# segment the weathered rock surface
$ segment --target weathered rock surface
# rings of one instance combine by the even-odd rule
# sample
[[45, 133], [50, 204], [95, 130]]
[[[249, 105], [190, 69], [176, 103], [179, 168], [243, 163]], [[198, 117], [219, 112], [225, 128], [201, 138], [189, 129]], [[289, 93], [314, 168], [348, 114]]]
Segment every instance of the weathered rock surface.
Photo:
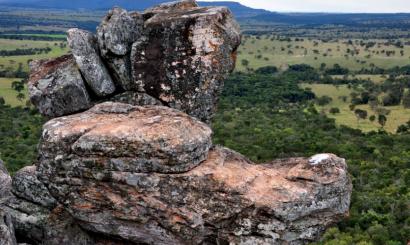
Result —
[[115, 96], [110, 101], [117, 102], [133, 105], [136, 106], [141, 106], [154, 105], [163, 106], [162, 102], [158, 100], [153, 97], [148, 95], [145, 93], [131, 91], [127, 91], [127, 92], [122, 93]]
[[7, 170], [4, 165], [4, 164], [0, 159], [0, 245], [17, 245], [14, 228], [10, 215], [10, 214], [1, 209], [3, 203], [4, 203], [10, 198], [11, 194], [11, 188], [12, 180]]
[[0, 245], [17, 245], [16, 236], [15, 238], [13, 223], [12, 223], [10, 215], [5, 213], [4, 212], [0, 210]]
[[68, 44], [72, 52], [78, 66], [80, 70], [86, 81], [94, 93], [98, 96], [102, 97], [113, 94], [116, 89], [113, 81], [99, 54], [97, 41], [95, 37], [92, 33], [82, 30], [74, 28], [67, 31], [67, 36]]
[[10, 196], [11, 190], [12, 180], [3, 162], [0, 159], [0, 200], [9, 196]]
[[149, 107], [135, 107], [127, 104], [107, 102], [98, 105], [86, 112], [70, 116], [62, 117], [51, 120], [44, 125], [42, 141], [40, 148], [42, 161], [53, 163], [64, 163], [65, 167], [70, 168], [74, 166], [81, 167], [85, 164], [108, 166], [119, 171], [144, 172], [153, 172], [174, 173], [187, 171], [195, 167], [205, 159], [211, 146], [211, 129], [205, 124], [179, 111], [166, 107], [153, 106]]
[[[34, 85], [30, 91], [32, 101], [42, 114], [51, 117], [66, 115], [86, 109], [101, 101], [116, 101], [117, 95], [127, 92], [136, 94], [136, 98], [151, 97], [155, 100], [136, 100], [132, 102], [142, 102], [144, 106], [147, 101], [177, 109], [199, 119], [209, 124], [216, 109], [216, 104], [223, 85], [223, 81], [234, 68], [236, 57], [236, 52], [241, 40], [239, 26], [228, 9], [221, 7], [199, 7], [194, 0], [178, 2], [163, 4], [147, 10], [143, 13], [129, 12], [118, 7], [113, 8], [98, 27], [96, 36], [89, 32], [72, 28], [68, 32], [68, 42], [75, 60], [87, 85], [88, 94], [68, 97], [71, 87], [84, 92], [80, 76], [69, 57], [37, 63], [32, 67], [32, 80]], [[69, 67], [71, 72], [57, 73], [63, 67]], [[89, 93], [94, 103], [89, 103]], [[59, 108], [62, 104], [68, 104], [63, 108]]]
[[97, 29], [97, 37], [102, 56], [106, 61], [117, 83], [122, 89], [126, 90], [139, 89], [132, 86], [131, 73], [131, 65], [130, 56], [132, 43], [138, 40], [142, 35], [144, 23], [143, 16], [137, 12], [129, 13], [125, 10], [117, 7], [115, 7], [108, 14]]
[[28, 86], [31, 102], [36, 106], [43, 115], [50, 117], [56, 117], [80, 111], [91, 107], [91, 100], [79, 71], [73, 59], [72, 55], [67, 55], [54, 59], [35, 61], [30, 64], [31, 68], [31, 72]]
[[164, 104], [182, 111], [205, 122], [209, 122], [216, 108], [216, 103], [226, 77], [234, 68], [236, 57], [236, 50], [240, 43], [240, 34], [239, 27], [233, 18], [231, 13], [228, 9], [221, 7], [206, 8], [192, 7], [196, 4], [192, 0], [182, 4], [164, 4], [143, 13], [152, 17], [145, 22], [145, 29], [146, 35], [144, 39], [139, 40], [133, 44], [131, 56], [134, 81], [150, 95], [161, 100]]
[[29, 201], [41, 206], [48, 208], [52, 208], [56, 206], [56, 201], [50, 194], [48, 190], [43, 183], [39, 181], [37, 177], [36, 166], [27, 166], [17, 172], [13, 178], [12, 186], [13, 188], [13, 193], [18, 197]]
[[315, 240], [327, 227], [347, 214], [350, 201], [351, 185], [347, 174], [345, 161], [331, 154], [318, 161], [301, 158], [284, 160], [262, 165], [255, 165], [240, 155], [227, 149], [217, 147], [210, 152], [208, 159], [197, 167], [187, 172], [178, 174], [144, 173], [139, 171], [121, 170], [110, 165], [91, 162], [85, 156], [75, 165], [64, 164], [54, 161], [42, 160], [40, 169], [42, 176], [47, 176], [46, 182], [58, 200], [63, 203], [71, 215], [87, 230], [123, 239], [131, 242], [153, 244], [214, 244], [228, 242], [235, 244], [296, 244]]
[[[56, 200], [52, 197], [43, 183], [38, 180], [36, 166], [28, 166], [17, 172], [13, 178], [13, 184], [9, 183], [7, 185], [11, 191], [1, 192], [0, 207], [0, 244], [16, 244], [14, 238], [14, 227], [16, 236], [19, 238], [19, 242], [27, 242], [31, 244], [57, 245], [66, 244], [97, 244], [96, 240], [85, 232], [75, 223], [73, 219], [61, 206], [57, 206]], [[0, 171], [1, 176], [7, 176], [11, 181], [11, 178], [4, 169]]]

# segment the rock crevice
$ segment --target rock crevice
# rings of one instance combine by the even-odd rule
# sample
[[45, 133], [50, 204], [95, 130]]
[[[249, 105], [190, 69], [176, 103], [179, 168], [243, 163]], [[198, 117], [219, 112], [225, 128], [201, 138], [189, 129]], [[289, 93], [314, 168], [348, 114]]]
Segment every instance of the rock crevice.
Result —
[[22, 242], [33, 244], [269, 244], [303, 244], [317, 240], [327, 227], [337, 222], [348, 214], [352, 187], [345, 160], [331, 154], [322, 154], [307, 158], [284, 159], [258, 165], [232, 150], [211, 144], [212, 131], [208, 124], [216, 110], [216, 105], [225, 77], [234, 69], [236, 49], [240, 43], [239, 27], [229, 10], [223, 7], [199, 7], [194, 0], [187, 0], [159, 5], [140, 13], [127, 11], [117, 7], [110, 11], [94, 34], [76, 29], [68, 30], [68, 39], [72, 54], [55, 59], [33, 62], [29, 85], [31, 100], [41, 113], [51, 119], [43, 127], [37, 163], [19, 170], [12, 179], [0, 161], [0, 240], [12, 245]]

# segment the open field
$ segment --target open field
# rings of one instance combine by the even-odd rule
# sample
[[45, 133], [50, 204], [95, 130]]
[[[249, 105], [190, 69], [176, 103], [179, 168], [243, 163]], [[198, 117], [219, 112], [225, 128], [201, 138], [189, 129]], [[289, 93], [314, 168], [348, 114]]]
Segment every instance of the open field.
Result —
[[22, 79], [14, 78], [0, 78], [0, 97], [4, 98], [7, 105], [16, 106], [22, 106], [26, 104], [26, 100], [28, 99], [28, 94], [27, 89], [22, 90], [24, 95], [25, 93], [26, 98], [20, 102], [16, 97], [18, 93], [13, 89], [12, 89], [11, 85], [13, 81], [18, 81]]
[[49, 53], [45, 53], [33, 55], [9, 56], [0, 56], [0, 70], [7, 70], [9, 69], [13, 71], [17, 69], [20, 62], [23, 66], [23, 71], [28, 71], [28, 61], [35, 59], [40, 59], [60, 56], [68, 52], [66, 42], [56, 41], [40, 41], [22, 40], [18, 40], [0, 39], [0, 50], [14, 50], [19, 49], [42, 48], [46, 48], [48, 47], [52, 49]]
[[[263, 35], [259, 37], [253, 36], [245, 36], [242, 44], [239, 50], [237, 70], [241, 71], [246, 70], [247, 67], [256, 69], [263, 66], [272, 65], [285, 69], [290, 65], [299, 64], [308, 64], [316, 68], [320, 68], [322, 63], [326, 63], [326, 67], [332, 67], [335, 63], [354, 71], [375, 66], [382, 68], [391, 68], [397, 66], [402, 66], [410, 64], [410, 49], [409, 40], [400, 38], [403, 48], [396, 46], [392, 43], [382, 39], [372, 40], [342, 39], [323, 42], [325, 41], [305, 38], [278, 39], [272, 36]], [[243, 65], [242, 60], [248, 60], [250, 65], [246, 66]]]
[[[348, 97], [353, 90], [349, 89], [346, 84], [338, 86], [325, 84], [302, 84], [301, 87], [306, 88], [311, 88], [317, 97], [328, 96], [332, 98], [332, 102], [325, 106], [317, 106], [318, 111], [326, 113], [330, 117], [335, 119], [338, 125], [344, 125], [367, 132], [380, 129], [381, 128], [376, 119], [373, 123], [369, 119], [363, 120], [358, 120], [353, 111], [349, 110], [350, 98], [345, 102], [339, 97], [346, 96]], [[406, 109], [401, 105], [397, 106], [384, 107], [392, 112], [387, 117], [387, 122], [385, 128], [387, 132], [395, 133], [398, 127], [410, 120], [410, 109]], [[371, 109], [369, 105], [360, 105], [355, 108], [365, 110], [368, 112], [368, 117], [376, 114]], [[340, 109], [340, 113], [333, 115], [329, 113], [330, 108], [335, 108], [335, 107]]]

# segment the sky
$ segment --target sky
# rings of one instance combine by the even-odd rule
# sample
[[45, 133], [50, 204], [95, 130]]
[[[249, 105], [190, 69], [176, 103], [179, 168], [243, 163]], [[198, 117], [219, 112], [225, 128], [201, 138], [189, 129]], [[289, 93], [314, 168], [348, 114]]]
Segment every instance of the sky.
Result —
[[[280, 12], [332, 12], [377, 13], [410, 13], [410, 0], [234, 0], [252, 8], [260, 8]], [[204, 1], [214, 1], [212, 0], [201, 0]]]

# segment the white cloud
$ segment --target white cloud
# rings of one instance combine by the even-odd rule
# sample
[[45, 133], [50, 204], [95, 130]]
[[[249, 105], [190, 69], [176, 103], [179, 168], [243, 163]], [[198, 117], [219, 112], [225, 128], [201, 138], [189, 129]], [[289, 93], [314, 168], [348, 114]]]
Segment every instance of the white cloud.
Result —
[[[243, 4], [255, 8], [261, 8], [281, 12], [349, 12], [372, 13], [397, 13], [410, 12], [410, 0], [236, 0]], [[205, 1], [216, 1], [214, 0], [202, 0]]]

